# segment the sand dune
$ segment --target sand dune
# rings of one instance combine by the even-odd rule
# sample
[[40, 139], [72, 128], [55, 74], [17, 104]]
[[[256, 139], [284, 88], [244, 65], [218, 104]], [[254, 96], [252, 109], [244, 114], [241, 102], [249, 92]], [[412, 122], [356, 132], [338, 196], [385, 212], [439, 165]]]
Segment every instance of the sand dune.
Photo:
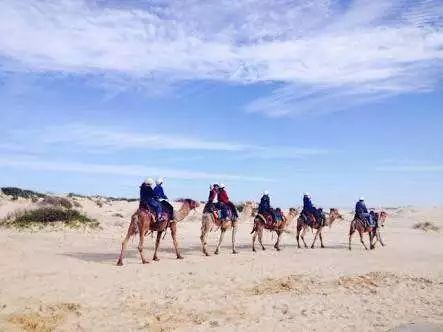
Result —
[[[47, 229], [36, 232], [0, 229], [1, 262], [0, 269], [0, 331], [28, 330], [33, 331], [121, 331], [138, 330], [161, 331], [173, 330], [190, 331], [258, 331], [302, 330], [307, 331], [384, 331], [395, 329], [403, 331], [419, 326], [437, 330], [443, 327], [443, 240], [441, 231], [429, 232], [412, 228], [416, 223], [429, 221], [441, 229], [443, 225], [443, 208], [398, 208], [389, 210], [390, 216], [382, 232], [387, 246], [373, 251], [365, 251], [355, 236], [351, 253], [347, 249], [347, 231], [352, 214], [346, 213], [346, 219], [325, 230], [325, 249], [297, 249], [294, 235], [284, 233], [281, 253], [271, 247], [276, 237], [266, 232], [265, 243], [268, 250], [252, 253], [250, 232], [252, 218], [242, 218], [238, 234], [238, 255], [230, 254], [230, 236], [226, 237], [220, 255], [205, 257], [201, 254], [199, 237], [201, 209], [179, 224], [179, 241], [185, 260], [176, 260], [169, 234], [161, 244], [159, 261], [142, 266], [136, 249], [137, 239], [131, 241], [123, 268], [115, 266], [120, 247], [131, 214], [137, 206], [136, 202], [116, 201], [97, 204], [95, 200], [78, 198], [82, 211], [99, 220], [102, 230], [76, 231], [65, 229]], [[3, 196], [0, 200], [0, 219], [16, 209], [31, 208], [38, 204], [22, 199], [12, 201]], [[148, 237], [145, 252], [150, 259], [153, 253], [153, 239]], [[210, 233], [209, 248], [214, 251], [218, 233]], [[307, 234], [308, 241], [312, 241], [312, 234]]]

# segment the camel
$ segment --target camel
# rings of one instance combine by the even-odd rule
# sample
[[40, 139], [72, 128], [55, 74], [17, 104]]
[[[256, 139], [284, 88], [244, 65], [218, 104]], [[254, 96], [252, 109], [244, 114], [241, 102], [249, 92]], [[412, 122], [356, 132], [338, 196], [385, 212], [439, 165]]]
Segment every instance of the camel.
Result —
[[309, 225], [306, 221], [305, 217], [302, 215], [300, 215], [297, 221], [297, 236], [296, 234], [298, 248], [301, 248], [299, 241], [300, 236], [306, 249], [308, 247], [304, 239], [304, 235], [305, 235], [308, 228], [311, 228], [311, 230], [316, 229], [316, 232], [312, 243], [310, 248], [314, 248], [317, 237], [320, 237], [321, 248], [325, 248], [323, 242], [322, 231], [325, 226], [331, 227], [334, 221], [337, 219], [343, 220], [343, 217], [336, 208], [331, 208], [329, 214], [326, 218], [325, 224], [320, 224], [316, 222], [312, 225]]
[[121, 252], [117, 264], [119, 266], [123, 265], [123, 255], [129, 240], [133, 235], [139, 234], [139, 240], [138, 249], [143, 264], [149, 263], [149, 260], [145, 259], [143, 252], [144, 237], [150, 232], [156, 231], [157, 235], [153, 259], [155, 261], [160, 261], [157, 255], [162, 233], [166, 232], [167, 228], [170, 228], [177, 259], [183, 259], [179, 251], [176, 237], [177, 231], [177, 223], [185, 218], [194, 209], [199, 206], [199, 203], [191, 199], [184, 199], [181, 207], [175, 214], [174, 219], [159, 223], [155, 223], [155, 216], [149, 211], [139, 209], [132, 215], [130, 224], [125, 238], [122, 243]]
[[260, 214], [257, 214], [254, 219], [254, 225], [252, 230], [250, 234], [253, 234], [252, 243], [252, 248], [253, 252], [256, 252], [255, 245], [255, 241], [258, 235], [258, 240], [263, 250], [266, 250], [262, 242], [263, 230], [266, 229], [270, 230], [271, 232], [275, 231], [277, 234], [277, 240], [273, 247], [278, 251], [281, 250], [279, 245], [280, 241], [281, 234], [286, 231], [287, 228], [295, 217], [297, 216], [298, 212], [296, 208], [290, 208], [287, 216], [283, 216], [283, 221], [277, 223], [273, 226], [269, 227], [266, 222], [265, 217]]
[[[368, 249], [363, 239], [363, 234], [367, 232], [369, 235], [370, 249], [374, 249], [378, 240], [383, 247], [385, 245], [381, 237], [379, 230], [379, 226], [383, 227], [388, 214], [384, 211], [380, 211], [382, 212], [376, 213], [378, 219], [374, 227], [370, 227], [367, 223], [361, 220], [355, 216], [350, 225], [349, 238], [349, 250], [351, 250], [351, 244], [352, 236], [356, 230], [358, 232], [360, 237], [360, 241], [366, 250]], [[372, 242], [375, 237], [375, 243]]]

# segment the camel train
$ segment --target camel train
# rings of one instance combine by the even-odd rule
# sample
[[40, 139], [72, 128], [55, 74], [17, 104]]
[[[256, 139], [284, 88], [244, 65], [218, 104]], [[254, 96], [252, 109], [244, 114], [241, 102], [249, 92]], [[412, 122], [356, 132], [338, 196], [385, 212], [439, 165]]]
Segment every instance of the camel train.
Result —
[[[140, 206], [132, 216], [126, 235], [121, 245], [121, 251], [116, 265], [122, 266], [124, 255], [129, 239], [138, 234], [139, 238], [138, 249], [143, 265], [150, 262], [144, 255], [144, 242], [145, 236], [157, 232], [156, 237], [153, 260], [158, 261], [158, 251], [162, 238], [170, 228], [173, 245], [178, 259], [183, 259], [178, 246], [177, 235], [177, 225], [199, 206], [198, 202], [188, 198], [180, 200], [182, 206], [174, 213], [173, 207], [169, 203], [162, 187], [163, 179], [159, 178], [156, 182], [157, 186], [153, 188], [154, 181], [148, 178], [140, 187]], [[300, 247], [300, 237], [306, 249], [305, 234], [310, 229], [315, 234], [310, 248], [315, 248], [316, 239], [320, 238], [320, 247], [324, 248], [322, 231], [327, 225], [330, 229], [335, 220], [343, 220], [343, 217], [336, 208], [331, 208], [328, 213], [324, 213], [322, 209], [315, 208], [311, 201], [309, 193], [305, 193], [303, 198], [304, 204], [301, 212], [291, 207], [286, 215], [279, 209], [271, 209], [269, 193], [265, 190], [257, 209], [252, 202], [245, 202], [242, 214], [246, 217], [253, 217], [252, 238], [252, 251], [256, 252], [255, 243], [257, 238], [262, 250], [266, 250], [263, 244], [263, 234], [264, 230], [277, 233], [277, 239], [273, 247], [278, 251], [282, 250], [280, 246], [281, 234], [286, 233], [294, 233], [288, 229], [292, 222], [296, 219], [296, 237], [298, 249]], [[209, 198], [203, 210], [200, 239], [202, 251], [205, 256], [209, 256], [207, 245], [207, 238], [209, 233], [214, 230], [220, 230], [219, 238], [214, 254], [218, 254], [226, 232], [231, 228], [232, 236], [232, 253], [237, 255], [236, 244], [236, 235], [238, 227], [239, 217], [236, 207], [229, 199], [224, 185], [215, 184], [210, 186]], [[350, 225], [349, 236], [349, 250], [351, 250], [351, 242], [352, 236], [356, 231], [359, 233], [361, 242], [365, 249], [368, 249], [363, 239], [363, 234], [368, 232], [370, 249], [374, 249], [377, 242], [384, 246], [380, 233], [379, 227], [383, 227], [387, 216], [386, 212], [368, 212], [362, 197], [356, 205], [356, 214]], [[218, 203], [213, 201], [217, 197]]]

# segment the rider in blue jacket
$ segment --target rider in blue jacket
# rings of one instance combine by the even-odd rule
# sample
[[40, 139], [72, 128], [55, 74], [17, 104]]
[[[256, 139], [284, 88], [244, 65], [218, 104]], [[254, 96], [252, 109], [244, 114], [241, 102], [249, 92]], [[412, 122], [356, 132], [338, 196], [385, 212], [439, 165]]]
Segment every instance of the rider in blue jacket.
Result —
[[258, 209], [258, 213], [263, 214], [270, 214], [272, 217], [274, 222], [276, 221], [276, 217], [274, 209], [272, 209], [270, 202], [269, 192], [268, 191], [264, 191], [262, 196], [260, 202]]
[[156, 185], [154, 189], [154, 193], [155, 193], [157, 199], [160, 200], [160, 203], [163, 209], [168, 212], [169, 215], [172, 220], [173, 216], [173, 206], [168, 202], [168, 198], [165, 194], [162, 186], [164, 181], [164, 179], [159, 177], [156, 181]]
[[360, 197], [358, 202], [357, 202], [355, 207], [355, 211], [357, 218], [370, 224], [371, 226], [373, 223], [372, 216], [369, 212], [365, 204], [364, 198], [362, 197]]
[[322, 212], [314, 206], [308, 193], [305, 193], [303, 197], [303, 207], [302, 214], [304, 214], [307, 218], [309, 214], [312, 214], [317, 220], [318, 223], [322, 218]]
[[154, 181], [150, 178], [149, 178], [144, 181], [140, 187], [140, 208], [145, 208], [152, 207], [155, 211], [157, 217], [156, 220], [160, 222], [162, 211], [162, 207], [158, 200], [157, 196], [152, 188]]

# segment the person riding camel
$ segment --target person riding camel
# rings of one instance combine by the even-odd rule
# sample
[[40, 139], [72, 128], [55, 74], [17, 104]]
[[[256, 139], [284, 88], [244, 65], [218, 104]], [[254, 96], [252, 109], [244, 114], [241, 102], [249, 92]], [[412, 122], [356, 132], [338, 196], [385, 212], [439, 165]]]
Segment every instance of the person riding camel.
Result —
[[258, 209], [258, 213], [262, 215], [268, 214], [272, 216], [272, 220], [274, 224], [277, 220], [276, 215], [274, 211], [274, 209], [272, 209], [270, 202], [269, 192], [268, 191], [264, 191], [262, 196], [260, 202]]
[[154, 183], [154, 179], [149, 178], [144, 181], [140, 187], [140, 203], [139, 208], [146, 209], [152, 208], [156, 214], [156, 221], [158, 222], [162, 221], [162, 207], [152, 187]]
[[209, 193], [207, 203], [206, 203], [203, 211], [204, 213], [213, 212], [215, 209], [216, 205], [214, 202], [217, 196], [219, 186], [218, 183], [214, 183], [216, 184], [211, 184], [209, 187]]
[[305, 193], [303, 197], [303, 206], [302, 215], [304, 215], [309, 222], [309, 215], [313, 215], [317, 222], [321, 222], [323, 218], [322, 211], [321, 209], [317, 209], [313, 204], [309, 193]]
[[156, 181], [156, 185], [154, 189], [154, 192], [162, 207], [167, 212], [171, 219], [173, 219], [173, 215], [174, 211], [173, 210], [173, 206], [168, 202], [168, 198], [165, 194], [162, 186], [164, 181], [164, 179], [159, 177]]
[[356, 202], [355, 211], [356, 217], [362, 221], [366, 222], [369, 226], [373, 226], [374, 225], [373, 214], [369, 213], [364, 200], [364, 197], [360, 197], [357, 203]]
[[227, 210], [230, 209], [233, 215], [234, 219], [238, 219], [238, 214], [235, 205], [230, 201], [227, 193], [225, 189], [225, 185], [221, 184], [218, 190], [217, 198], [219, 205], [221, 209], [221, 217], [222, 219], [226, 219], [228, 217]]

